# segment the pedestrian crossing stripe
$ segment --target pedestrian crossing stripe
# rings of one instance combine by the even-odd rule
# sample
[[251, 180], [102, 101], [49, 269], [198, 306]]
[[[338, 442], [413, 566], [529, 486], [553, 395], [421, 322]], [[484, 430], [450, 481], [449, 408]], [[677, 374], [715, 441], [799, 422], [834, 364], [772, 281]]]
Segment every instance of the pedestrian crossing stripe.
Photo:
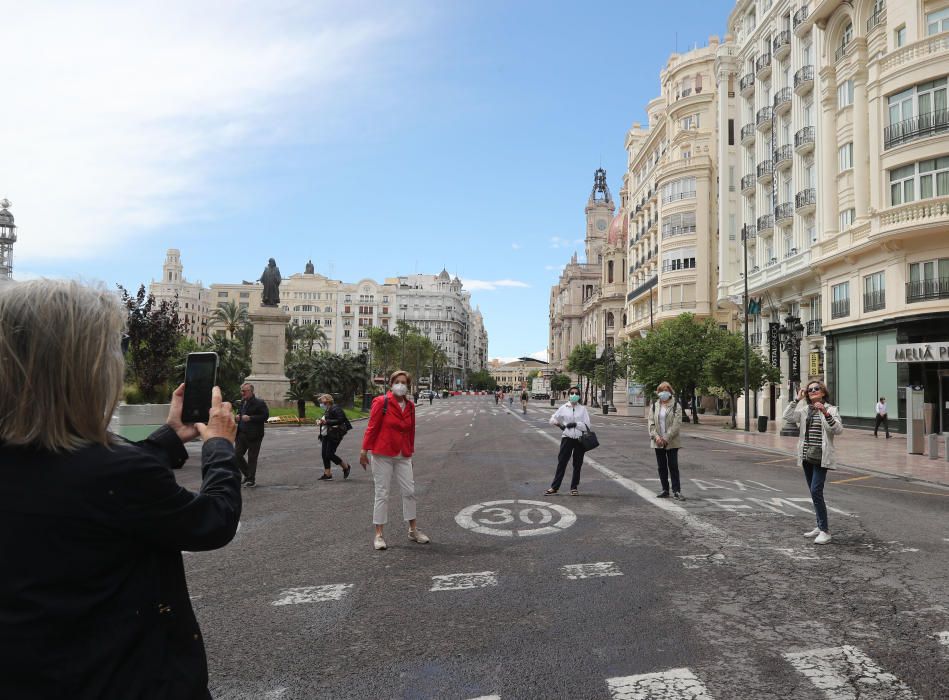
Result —
[[282, 597], [270, 604], [274, 606], [281, 606], [298, 604], [323, 602], [339, 600], [351, 590], [354, 584], [331, 584], [333, 585], [311, 586], [288, 589], [280, 593]]
[[494, 586], [498, 585], [497, 573], [492, 571], [486, 571], [482, 572], [467, 573], [433, 576], [432, 579], [433, 584], [429, 591], [439, 591], [462, 590]]
[[604, 577], [622, 576], [623, 574], [619, 569], [614, 562], [609, 561], [607, 562], [598, 562], [586, 564], [580, 564], [566, 565], [561, 567], [561, 571], [568, 580], [580, 580], [589, 578]]
[[850, 645], [783, 654], [784, 658], [788, 660], [794, 668], [805, 676], [831, 700], [917, 700], [916, 694], [896, 677], [885, 671], [861, 651]]
[[606, 680], [612, 700], [652, 700], [661, 698], [665, 700], [713, 700], [704, 684], [687, 668], [678, 668], [660, 672], [610, 678]]

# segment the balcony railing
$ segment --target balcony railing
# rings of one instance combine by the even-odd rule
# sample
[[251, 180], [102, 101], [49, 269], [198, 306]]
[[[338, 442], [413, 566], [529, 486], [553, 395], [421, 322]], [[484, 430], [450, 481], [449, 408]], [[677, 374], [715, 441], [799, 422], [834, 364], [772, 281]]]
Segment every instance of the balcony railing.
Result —
[[774, 216], [776, 222], [781, 222], [789, 220], [793, 218], [794, 204], [788, 202], [777, 205]]
[[760, 332], [754, 332], [749, 334], [749, 344], [753, 346], [760, 346], [762, 343], [763, 333], [759, 331]]
[[923, 114], [884, 127], [884, 148], [888, 149], [911, 141], [949, 131], [949, 110], [943, 109]]
[[795, 134], [794, 144], [795, 150], [802, 150], [809, 147], [812, 149], [815, 141], [815, 126], [807, 126], [798, 130]]
[[850, 300], [848, 298], [831, 302], [831, 317], [834, 319], [846, 317], [850, 315]]
[[627, 294], [627, 301], [630, 301], [636, 298], [656, 285], [658, 281], [658, 275], [654, 275], [654, 276], [632, 291]]
[[772, 119], [772, 109], [769, 105], [758, 110], [756, 114], [756, 126], [760, 129], [763, 127], [770, 127]]
[[790, 50], [790, 42], [791, 32], [788, 30], [783, 30], [776, 35], [772, 43], [772, 51], [774, 55], [782, 56]]
[[743, 144], [753, 142], [755, 137], [755, 124], [749, 123], [741, 127], [740, 135], [740, 139]]
[[792, 26], [795, 31], [807, 20], [808, 16], [808, 8], [805, 4], [795, 12], [793, 16], [792, 22]]
[[755, 73], [760, 76], [764, 74], [770, 73], [771, 65], [771, 54], [769, 53], [759, 55], [755, 62]]
[[886, 19], [886, 11], [885, 4], [881, 4], [881, 6], [876, 9], [868, 19], [866, 23], [867, 35], [874, 29], [884, 23]]
[[865, 292], [863, 296], [863, 308], [864, 312], [869, 312], [884, 309], [886, 305], [885, 302], [885, 290], [879, 290], [871, 292]]
[[740, 92], [743, 94], [748, 90], [753, 89], [755, 80], [755, 77], [753, 73], [748, 73], [740, 78], [739, 85]]
[[806, 322], [806, 335], [811, 336], [822, 335], [822, 319], [813, 319]]
[[851, 42], [849, 42], [838, 47], [835, 52], [835, 63], [838, 62], [847, 55]]
[[906, 284], [906, 303], [938, 299], [944, 299], [949, 298], [949, 277], [941, 277], [910, 282]]
[[756, 180], [754, 174], [746, 174], [741, 179], [741, 188], [742, 192], [753, 192], [755, 187]]
[[757, 230], [754, 224], [747, 224], [742, 227], [742, 240], [755, 240], [757, 236]]
[[788, 109], [790, 109], [791, 103], [791, 87], [786, 87], [777, 91], [774, 96], [773, 105], [775, 112], [782, 113]]
[[759, 216], [757, 220], [757, 230], [760, 232], [769, 230], [773, 229], [774, 223], [774, 216], [770, 214], [767, 215]]
[[757, 177], [759, 181], [770, 179], [773, 174], [773, 162], [770, 160], [766, 160], [759, 163], [756, 168]]
[[775, 149], [773, 156], [774, 163], [776, 168], [781, 169], [786, 164], [790, 164], [792, 153], [792, 148], [790, 144], [786, 144]]
[[814, 78], [814, 65], [806, 65], [795, 72], [793, 81], [795, 93], [802, 94], [808, 90], [813, 86]]
[[800, 210], [808, 207], [812, 207], [816, 206], [816, 192], [815, 188], [808, 188], [797, 193], [795, 197], [795, 209]]
[[663, 238], [668, 238], [681, 235], [692, 234], [696, 232], [696, 224], [690, 224], [688, 225], [681, 225], [677, 226], [669, 225], [663, 227], [662, 234]]
[[663, 197], [663, 203], [667, 203], [686, 199], [695, 198], [696, 194], [695, 190], [690, 191], [686, 191], [674, 193], [669, 194]]

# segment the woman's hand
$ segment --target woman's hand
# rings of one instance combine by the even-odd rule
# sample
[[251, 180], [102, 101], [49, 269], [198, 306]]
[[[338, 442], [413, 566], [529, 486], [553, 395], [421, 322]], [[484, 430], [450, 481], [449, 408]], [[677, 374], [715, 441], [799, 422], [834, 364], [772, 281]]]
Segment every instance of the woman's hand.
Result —
[[205, 441], [218, 437], [222, 437], [233, 443], [235, 439], [237, 429], [230, 402], [223, 402], [220, 387], [215, 386], [212, 391], [212, 401], [209, 420], [207, 424], [197, 422], [194, 426]]
[[805, 399], [807, 395], [806, 389], [805, 388], [801, 388], [798, 393], [798, 397], [797, 397], [799, 401]]
[[364, 450], [360, 452], [359, 461], [365, 471], [369, 463], [369, 457], [367, 451]]
[[195, 426], [183, 424], [181, 416], [182, 415], [184, 388], [184, 383], [181, 383], [172, 395], [169, 411], [166, 423], [178, 436], [182, 443], [186, 443], [198, 437], [199, 433]]
[[825, 415], [827, 415], [827, 410], [825, 405], [821, 402], [815, 402], [811, 405], [816, 409]]

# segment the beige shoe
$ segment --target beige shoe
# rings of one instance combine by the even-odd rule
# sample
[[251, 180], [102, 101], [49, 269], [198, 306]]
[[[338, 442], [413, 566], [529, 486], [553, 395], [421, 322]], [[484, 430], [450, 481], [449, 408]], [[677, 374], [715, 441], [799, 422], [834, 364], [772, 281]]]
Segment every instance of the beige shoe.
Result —
[[814, 528], [814, 529], [808, 532], [803, 535], [805, 537], [811, 538], [815, 537], [821, 533], [819, 532], [821, 532], [819, 528]]
[[385, 541], [381, 535], [376, 535], [374, 539], [373, 545], [375, 550], [383, 550], [387, 549], [387, 545]]
[[426, 544], [430, 543], [430, 538], [418, 529], [410, 530], [408, 536], [412, 540], [420, 544]]
[[826, 544], [830, 542], [832, 538], [829, 532], [821, 531], [814, 540], [815, 544]]

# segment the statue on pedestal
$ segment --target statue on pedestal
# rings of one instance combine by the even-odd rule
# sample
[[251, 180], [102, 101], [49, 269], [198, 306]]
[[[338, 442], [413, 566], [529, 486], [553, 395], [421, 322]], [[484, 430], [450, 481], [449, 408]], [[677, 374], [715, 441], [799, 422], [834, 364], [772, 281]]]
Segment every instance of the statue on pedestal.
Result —
[[281, 274], [276, 265], [274, 258], [270, 258], [267, 266], [260, 277], [260, 281], [263, 285], [262, 302], [262, 306], [277, 307], [279, 304], [279, 287], [281, 283]]
[[311, 259], [306, 263], [305, 270], [305, 274], [314, 274], [314, 266]]

